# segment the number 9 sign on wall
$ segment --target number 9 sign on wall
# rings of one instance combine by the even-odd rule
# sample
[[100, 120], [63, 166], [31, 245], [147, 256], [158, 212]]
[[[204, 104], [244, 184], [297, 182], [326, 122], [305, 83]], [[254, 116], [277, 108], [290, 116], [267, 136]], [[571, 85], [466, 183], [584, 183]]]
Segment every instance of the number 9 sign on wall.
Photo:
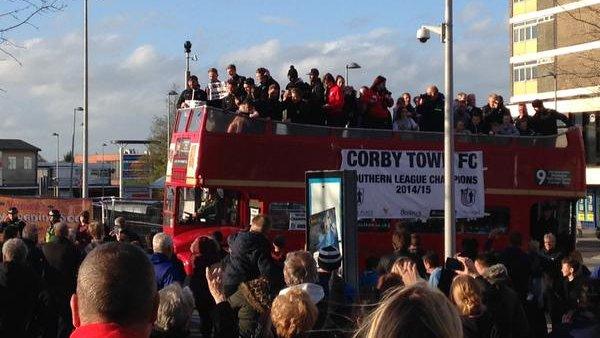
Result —
[[[444, 159], [442, 151], [429, 151], [407, 150], [400, 151], [388, 150], [345, 149], [341, 151], [342, 159], [341, 170], [357, 170], [357, 189], [358, 218], [407, 219], [426, 219], [435, 214], [440, 215], [444, 208]], [[457, 152], [454, 156], [455, 205], [457, 218], [479, 218], [484, 216], [484, 192], [483, 155], [481, 151]]]

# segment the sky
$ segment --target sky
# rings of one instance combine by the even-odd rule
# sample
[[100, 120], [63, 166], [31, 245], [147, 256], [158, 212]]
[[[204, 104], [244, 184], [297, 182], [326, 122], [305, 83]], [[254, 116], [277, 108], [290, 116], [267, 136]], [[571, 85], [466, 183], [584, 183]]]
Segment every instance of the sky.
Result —
[[[216, 66], [224, 80], [226, 64], [235, 63], [241, 76], [253, 76], [256, 68], [265, 66], [282, 86], [287, 83], [286, 73], [292, 63], [307, 80], [306, 73], [313, 67], [325, 72], [344, 75], [346, 63], [356, 62], [363, 68], [350, 71], [349, 82], [352, 86], [370, 85], [377, 75], [384, 75], [394, 98], [406, 91], [415, 94], [423, 93], [428, 84], [437, 84], [443, 93], [443, 46], [435, 35], [427, 44], [420, 43], [415, 39], [416, 30], [423, 24], [438, 24], [443, 21], [444, 0], [390, 1], [236, 0], [219, 1], [147, 0], [89, 0], [89, 121], [90, 153], [101, 153], [101, 143], [116, 139], [144, 139], [148, 137], [153, 117], [167, 114], [167, 92], [175, 85], [182, 90], [185, 66], [183, 42], [190, 39], [196, 61], [191, 61], [191, 71], [199, 76], [201, 85], [206, 84], [206, 70]], [[55, 131], [61, 135], [61, 155], [69, 151], [73, 120], [73, 108], [83, 105], [83, 0], [65, 0], [63, 10], [34, 17], [32, 22], [4, 35], [17, 47], [8, 47], [21, 64], [0, 53], [0, 138], [22, 139], [42, 149], [41, 156], [52, 160], [56, 151]], [[455, 91], [476, 92], [479, 106], [483, 104], [488, 94], [495, 91], [507, 97], [509, 85], [508, 46], [508, 0], [454, 0], [455, 32]], [[81, 116], [78, 112], [75, 153], [81, 153]], [[0, 1], [0, 14], [16, 7], [14, 1]], [[8, 24], [6, 17], [0, 16], [0, 29]], [[116, 151], [109, 146], [107, 152]]]

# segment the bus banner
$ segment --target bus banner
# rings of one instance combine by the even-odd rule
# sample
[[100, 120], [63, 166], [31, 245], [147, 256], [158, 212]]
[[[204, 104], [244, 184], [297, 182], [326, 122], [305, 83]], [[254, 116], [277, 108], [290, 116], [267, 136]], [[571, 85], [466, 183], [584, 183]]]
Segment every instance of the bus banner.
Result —
[[[343, 149], [341, 170], [357, 170], [357, 190], [358, 218], [403, 219], [426, 219], [430, 217], [443, 215], [444, 203], [444, 157], [442, 151], [430, 151], [408, 150], [399, 151], [389, 150]], [[484, 216], [484, 197], [483, 155], [481, 151], [455, 153], [455, 206], [457, 218], [479, 218]]]

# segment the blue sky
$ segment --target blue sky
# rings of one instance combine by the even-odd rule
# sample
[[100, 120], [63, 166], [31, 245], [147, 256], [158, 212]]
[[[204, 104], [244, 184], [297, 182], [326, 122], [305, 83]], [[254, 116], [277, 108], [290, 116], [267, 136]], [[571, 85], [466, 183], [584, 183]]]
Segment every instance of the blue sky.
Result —
[[[443, 0], [403, 1], [266, 1], [238, 0], [220, 1], [90, 0], [90, 103], [92, 152], [99, 151], [102, 141], [120, 138], [145, 138], [153, 116], [165, 112], [165, 94], [173, 83], [181, 85], [184, 64], [182, 43], [189, 39], [199, 60], [190, 65], [204, 83], [207, 68], [213, 66], [223, 71], [226, 64], [234, 61], [243, 75], [252, 75], [257, 66], [266, 66], [279, 81], [284, 83], [287, 70], [292, 63], [303, 74], [313, 67], [336, 74], [344, 72], [344, 64], [353, 60], [364, 67], [350, 74], [351, 84], [369, 84], [378, 73], [388, 77], [388, 86], [396, 96], [405, 90], [417, 95], [430, 83], [442, 84], [442, 44], [435, 38], [426, 44], [417, 43], [414, 32], [422, 24], [437, 24], [443, 19]], [[33, 22], [39, 29], [25, 26], [7, 36], [25, 48], [14, 51], [23, 63], [22, 67], [4, 57], [0, 57], [0, 103], [0, 115], [9, 117], [0, 121], [0, 136], [25, 139], [43, 149], [42, 155], [50, 158], [55, 149], [47, 146], [54, 131], [69, 135], [73, 107], [82, 105], [81, 65], [82, 1], [67, 1], [63, 11], [35, 18]], [[456, 89], [475, 92], [481, 105], [489, 92], [508, 93], [508, 67], [507, 0], [457, 0], [455, 4], [455, 45]], [[0, 4], [0, 13], [13, 4], [5, 1]]]

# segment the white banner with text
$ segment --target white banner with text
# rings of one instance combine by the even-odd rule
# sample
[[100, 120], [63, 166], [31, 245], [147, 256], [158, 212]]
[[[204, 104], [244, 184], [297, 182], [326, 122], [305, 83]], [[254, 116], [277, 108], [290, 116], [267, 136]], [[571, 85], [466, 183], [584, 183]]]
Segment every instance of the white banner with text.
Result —
[[[341, 151], [342, 159], [341, 170], [356, 170], [358, 179], [357, 184], [358, 218], [406, 219], [411, 218], [426, 219], [430, 217], [443, 215], [444, 203], [444, 156], [442, 151], [390, 150], [345, 149]], [[456, 152], [454, 156], [455, 207], [457, 218], [479, 218], [484, 216], [484, 198], [483, 154], [480, 150], [471, 152]]]

